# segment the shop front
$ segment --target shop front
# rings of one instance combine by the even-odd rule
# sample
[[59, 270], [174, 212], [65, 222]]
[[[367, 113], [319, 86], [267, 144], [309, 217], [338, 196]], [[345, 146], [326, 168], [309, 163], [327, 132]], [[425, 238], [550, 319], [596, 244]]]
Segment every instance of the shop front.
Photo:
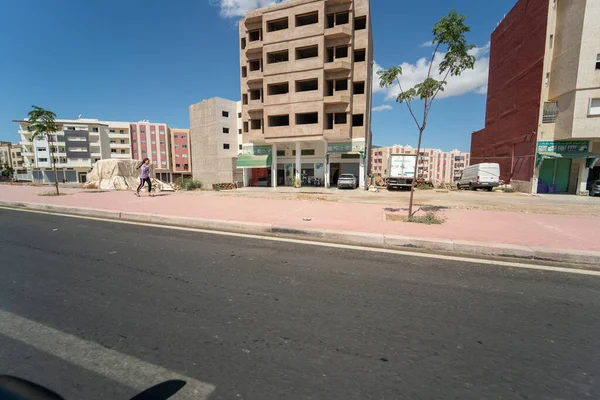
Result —
[[540, 141], [537, 146], [536, 167], [537, 189], [536, 193], [555, 193], [586, 194], [590, 171], [595, 165], [598, 159], [597, 155], [591, 151], [590, 141]]
[[322, 140], [316, 141], [290, 142], [267, 144], [245, 144], [242, 149], [242, 153], [238, 158], [237, 167], [243, 169], [245, 186], [264, 186], [275, 187], [279, 186], [298, 187], [329, 187], [337, 184], [338, 177], [342, 174], [352, 174], [356, 176], [362, 188], [365, 180], [365, 144], [364, 140], [339, 143], [328, 143]]

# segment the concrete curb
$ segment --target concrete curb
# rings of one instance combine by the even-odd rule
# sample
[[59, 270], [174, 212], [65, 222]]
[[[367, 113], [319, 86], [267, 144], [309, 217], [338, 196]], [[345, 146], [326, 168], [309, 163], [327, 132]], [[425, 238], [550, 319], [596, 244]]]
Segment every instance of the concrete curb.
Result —
[[334, 243], [387, 248], [417, 248], [438, 251], [464, 253], [483, 256], [496, 256], [511, 257], [534, 260], [600, 265], [600, 252], [588, 251], [564, 250], [493, 243], [487, 243], [445, 239], [422, 238], [348, 231], [327, 230], [272, 224], [206, 219], [199, 219], [132, 212], [125, 212], [87, 208], [78, 208], [66, 206], [0, 200], [0, 206], [12, 208], [80, 216], [132, 222], [148, 223], [166, 226], [173, 226], [207, 230], [304, 239], [319, 240]]

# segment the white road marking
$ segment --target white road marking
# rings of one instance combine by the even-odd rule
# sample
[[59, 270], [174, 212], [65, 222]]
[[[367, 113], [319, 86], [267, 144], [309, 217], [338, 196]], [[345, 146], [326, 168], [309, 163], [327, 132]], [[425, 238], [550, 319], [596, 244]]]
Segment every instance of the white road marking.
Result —
[[169, 380], [184, 380], [186, 384], [172, 399], [207, 400], [216, 387], [176, 373], [166, 369], [104, 347], [100, 345], [57, 330], [6, 311], [0, 309], [0, 334], [6, 336], [85, 369], [97, 373], [126, 386], [134, 388], [140, 392], [162, 382]]
[[566, 273], [594, 276], [600, 276], [600, 270], [558, 267], [546, 265], [542, 265], [496, 260], [491, 260], [438, 254], [434, 254], [382, 248], [374, 248], [355, 245], [348, 245], [297, 239], [270, 236], [239, 233], [173, 226], [139, 222], [118, 220], [86, 216], [72, 215], [68, 214], [6, 207], [0, 206], [0, 209], [25, 212], [60, 216], [72, 218], [114, 223], [149, 227], [217, 235], [252, 239], [323, 247], [343, 249], [365, 252], [391, 254], [412, 257], [435, 259], [449, 261], [514, 268]]

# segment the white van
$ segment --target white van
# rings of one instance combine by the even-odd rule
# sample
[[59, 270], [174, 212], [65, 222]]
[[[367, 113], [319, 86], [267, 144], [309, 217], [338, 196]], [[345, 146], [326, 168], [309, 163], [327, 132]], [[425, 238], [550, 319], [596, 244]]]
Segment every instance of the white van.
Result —
[[484, 188], [491, 192], [494, 187], [499, 186], [500, 176], [500, 167], [498, 163], [482, 163], [469, 166], [464, 169], [460, 178], [457, 182], [457, 188], [462, 189], [468, 188], [474, 190], [481, 188]]

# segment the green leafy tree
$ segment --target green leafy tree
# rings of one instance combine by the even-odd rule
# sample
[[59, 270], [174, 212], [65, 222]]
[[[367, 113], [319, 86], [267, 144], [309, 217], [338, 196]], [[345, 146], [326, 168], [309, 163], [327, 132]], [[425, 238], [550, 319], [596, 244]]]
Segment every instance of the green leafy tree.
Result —
[[1, 175], [7, 177], [12, 177], [14, 173], [14, 169], [7, 163], [5, 163], [2, 169]]
[[[414, 178], [412, 183], [409, 204], [408, 216], [413, 217], [413, 199], [420, 158], [420, 153], [423, 133], [426, 128], [428, 118], [432, 104], [440, 92], [444, 91], [449, 76], [459, 76], [466, 70], [474, 68], [475, 58], [469, 51], [476, 46], [467, 44], [465, 36], [470, 30], [469, 26], [465, 24], [465, 16], [458, 13], [453, 9], [434, 25], [432, 45], [434, 50], [430, 61], [427, 77], [421, 82], [410, 88], [403, 88], [399, 78], [402, 74], [402, 66], [396, 66], [378, 72], [381, 87], [390, 87], [397, 84], [400, 92], [395, 100], [399, 103], [405, 103], [418, 129], [419, 133], [417, 152], [417, 161], [415, 165]], [[439, 64], [437, 74], [433, 67], [436, 62], [436, 56], [441, 53], [446, 50], [442, 60]], [[418, 117], [415, 108], [416, 102], [421, 102], [423, 106], [423, 115]]]
[[28, 131], [32, 133], [32, 140], [47, 140], [49, 144], [51, 158], [55, 181], [56, 195], [60, 195], [59, 190], [55, 156], [55, 149], [53, 141], [53, 136], [58, 130], [55, 120], [56, 116], [52, 111], [46, 110], [40, 107], [33, 105], [31, 110], [28, 114], [28, 123], [29, 121]]

